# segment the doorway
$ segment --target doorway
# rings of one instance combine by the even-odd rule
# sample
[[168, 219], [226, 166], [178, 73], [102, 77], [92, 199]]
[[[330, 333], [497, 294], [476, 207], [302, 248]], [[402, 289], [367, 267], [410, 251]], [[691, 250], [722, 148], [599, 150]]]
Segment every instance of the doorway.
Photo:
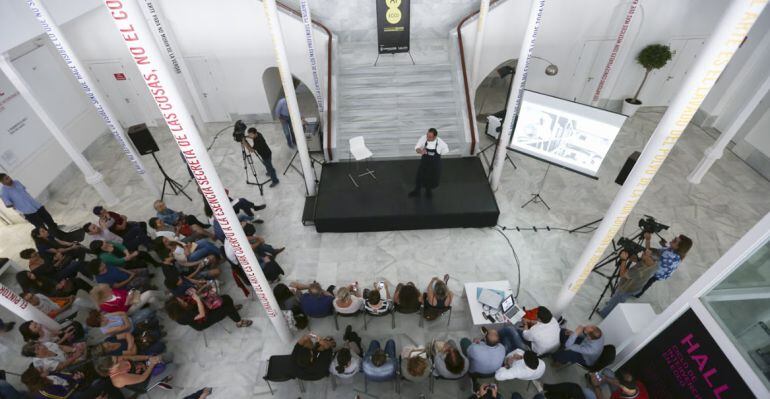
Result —
[[223, 94], [218, 76], [219, 67], [216, 61], [203, 57], [185, 57], [185, 61], [196, 84], [197, 93], [195, 93], [201, 100], [212, 122], [227, 122], [231, 121], [226, 101], [227, 96]]
[[89, 63], [88, 68], [110, 105], [120, 125], [124, 128], [145, 122], [148, 126], [156, 126], [156, 118], [161, 118], [154, 104], [150, 104], [147, 95], [147, 90], [142, 82], [137, 83], [131, 78], [122, 62], [116, 61], [100, 61]]

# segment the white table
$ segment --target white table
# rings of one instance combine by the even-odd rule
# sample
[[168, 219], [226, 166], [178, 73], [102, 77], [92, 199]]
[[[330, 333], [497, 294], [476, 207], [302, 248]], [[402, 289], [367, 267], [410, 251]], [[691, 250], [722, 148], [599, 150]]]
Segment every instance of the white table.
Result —
[[[484, 288], [496, 290], [505, 292], [505, 296], [512, 294], [510, 282], [506, 280], [500, 281], [478, 282], [471, 282], [464, 285], [465, 294], [467, 298], [469, 311], [474, 325], [481, 325], [498, 324], [491, 322], [481, 314], [484, 312], [482, 304], [477, 301], [477, 288]], [[505, 323], [502, 319], [499, 323]]]

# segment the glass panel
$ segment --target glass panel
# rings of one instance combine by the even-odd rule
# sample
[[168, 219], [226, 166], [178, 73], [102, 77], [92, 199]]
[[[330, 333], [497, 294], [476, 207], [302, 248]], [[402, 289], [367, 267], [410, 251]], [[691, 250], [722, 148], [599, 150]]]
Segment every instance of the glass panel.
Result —
[[730, 338], [759, 376], [764, 377], [765, 386], [770, 390], [770, 241], [761, 247], [731, 274], [700, 300], [719, 323]]

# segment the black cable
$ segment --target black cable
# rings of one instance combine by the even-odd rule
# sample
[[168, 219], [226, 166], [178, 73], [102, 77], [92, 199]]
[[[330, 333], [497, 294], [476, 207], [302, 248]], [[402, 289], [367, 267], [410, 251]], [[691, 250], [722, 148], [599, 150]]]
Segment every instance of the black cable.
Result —
[[517, 270], [517, 278], [516, 293], [514, 296], [514, 298], [518, 299], [519, 291], [520, 293], [521, 277], [521, 270], [520, 261], [516, 252], [510, 240], [507, 236], [503, 231], [503, 230], [498, 227], [494, 227], [493, 229], [502, 235], [505, 239], [512, 252], [516, 264]]
[[496, 225], [503, 230], [515, 230], [520, 232], [523, 231], [531, 231], [538, 232], [539, 230], [554, 231], [564, 231], [581, 234], [585, 233], [589, 233], [595, 231], [598, 227], [584, 227], [590, 229], [590, 230], [573, 231], [573, 229], [569, 229], [549, 226], [541, 227], [534, 226], [530, 227], [521, 227], [517, 226], [511, 227], [500, 225]]
[[234, 127], [236, 125], [232, 124], [234, 125], [230, 125], [222, 129], [216, 133], [210, 144], [207, 148], [207, 151], [211, 150], [215, 142], [218, 138], [223, 131], [224, 133], [224, 131]]

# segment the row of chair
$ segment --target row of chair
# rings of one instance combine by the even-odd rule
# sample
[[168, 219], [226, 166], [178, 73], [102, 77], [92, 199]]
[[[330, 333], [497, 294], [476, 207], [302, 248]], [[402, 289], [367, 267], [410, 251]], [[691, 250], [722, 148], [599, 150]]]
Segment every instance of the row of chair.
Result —
[[[425, 310], [424, 306], [421, 306], [417, 309], [413, 311], [405, 311], [397, 306], [393, 306], [387, 313], [375, 314], [362, 309], [356, 312], [347, 314], [334, 311], [334, 321], [336, 330], [339, 331], [339, 318], [353, 318], [363, 316], [364, 324], [364, 329], [367, 330], [368, 326], [367, 317], [372, 318], [378, 318], [390, 316], [391, 320], [392, 329], [396, 328], [395, 313], [408, 314], [417, 314], [419, 317], [419, 327], [423, 327], [425, 318]], [[447, 325], [448, 327], [451, 320], [452, 310], [452, 306], [448, 306], [442, 309], [439, 317], [447, 314]]]

